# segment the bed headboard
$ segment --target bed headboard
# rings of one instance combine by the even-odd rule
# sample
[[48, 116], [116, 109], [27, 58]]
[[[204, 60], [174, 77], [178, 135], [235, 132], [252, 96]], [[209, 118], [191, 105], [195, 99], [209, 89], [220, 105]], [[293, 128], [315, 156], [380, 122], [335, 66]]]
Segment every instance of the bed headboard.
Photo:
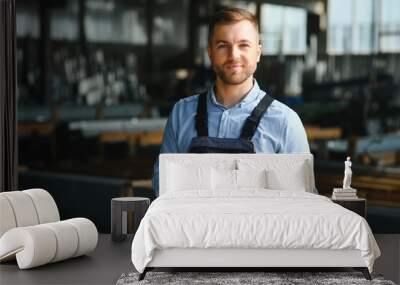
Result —
[[297, 171], [302, 164], [302, 174], [306, 179], [306, 192], [316, 192], [315, 185], [313, 162], [313, 154], [191, 154], [180, 154], [161, 154], [159, 158], [159, 194], [162, 195], [168, 191], [167, 185], [174, 182], [170, 179], [179, 179], [179, 173], [171, 173], [171, 165], [182, 165], [186, 167], [197, 167], [208, 166], [229, 169], [240, 169], [243, 167], [254, 169], [260, 168], [267, 169], [273, 169], [284, 173], [280, 179], [285, 179], [291, 176], [292, 172]]

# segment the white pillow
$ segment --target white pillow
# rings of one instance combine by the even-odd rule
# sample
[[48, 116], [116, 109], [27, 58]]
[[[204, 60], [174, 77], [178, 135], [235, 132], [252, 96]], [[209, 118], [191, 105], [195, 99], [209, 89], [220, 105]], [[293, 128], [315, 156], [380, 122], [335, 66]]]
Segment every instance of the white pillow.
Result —
[[267, 188], [274, 190], [304, 191], [312, 192], [312, 184], [313, 180], [312, 175], [312, 171], [310, 168], [309, 161], [307, 160], [298, 161], [289, 159], [282, 157], [282, 159], [273, 161], [263, 160], [246, 160], [242, 159], [238, 160], [238, 168], [241, 170], [248, 170], [252, 171], [255, 170], [266, 169]]
[[232, 191], [237, 189], [237, 185], [236, 170], [230, 169], [218, 169], [213, 167], [212, 170], [212, 188], [215, 190], [227, 190]]
[[309, 179], [308, 165], [304, 162], [299, 163], [293, 163], [287, 168], [284, 167], [272, 169], [268, 169], [266, 173], [267, 173], [268, 188], [275, 190], [301, 191], [306, 192], [310, 184]]
[[167, 187], [168, 191], [181, 191], [197, 189], [211, 189], [211, 167], [201, 166], [201, 167], [190, 165], [190, 166], [182, 164], [170, 163], [168, 165], [168, 170]]
[[267, 172], [264, 168], [263, 170], [238, 170], [236, 171], [237, 175], [237, 186], [239, 189], [242, 188], [266, 188], [268, 187], [267, 180]]
[[217, 191], [226, 190], [232, 191], [237, 190], [243, 188], [267, 188], [267, 181], [266, 170], [238, 170], [222, 169], [218, 169], [212, 168], [212, 181], [213, 189]]

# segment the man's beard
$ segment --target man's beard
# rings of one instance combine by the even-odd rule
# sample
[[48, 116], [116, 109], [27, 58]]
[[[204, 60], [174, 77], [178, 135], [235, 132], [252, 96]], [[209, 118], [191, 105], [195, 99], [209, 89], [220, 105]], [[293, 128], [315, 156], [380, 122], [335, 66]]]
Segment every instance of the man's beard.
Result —
[[218, 78], [220, 78], [222, 82], [226, 84], [233, 85], [239, 85], [246, 81], [250, 76], [252, 76], [255, 71], [255, 68], [248, 67], [243, 69], [239, 76], [236, 74], [229, 75], [228, 73], [223, 70], [223, 68], [218, 67], [214, 67], [214, 70]]

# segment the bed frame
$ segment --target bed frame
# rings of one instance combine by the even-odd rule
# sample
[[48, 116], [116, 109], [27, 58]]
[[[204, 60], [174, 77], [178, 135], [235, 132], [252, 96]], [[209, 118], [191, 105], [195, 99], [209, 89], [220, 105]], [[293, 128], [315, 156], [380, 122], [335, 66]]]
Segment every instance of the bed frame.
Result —
[[143, 280], [147, 272], [156, 268], [230, 268], [241, 271], [257, 268], [261, 269], [266, 268], [328, 268], [349, 267], [362, 272], [367, 281], [372, 279], [359, 250], [338, 250], [316, 249], [239, 249], [235, 248], [219, 249], [214, 249], [172, 248], [170, 249], [156, 250], [152, 260], [145, 269], [139, 276], [139, 280]]
[[[276, 268], [346, 268], [352, 268], [362, 272], [364, 276], [367, 280], [371, 280], [370, 274], [365, 262], [362, 258], [359, 250], [304, 249], [265, 249], [243, 248], [209, 248], [205, 249], [193, 248], [170, 248], [168, 249], [159, 249], [155, 250], [153, 258], [149, 263], [143, 272], [139, 276], [139, 280], [143, 279], [148, 271], [158, 268], [229, 268], [238, 271], [248, 271], [255, 268], [257, 269]], [[167, 161], [181, 162], [186, 160], [193, 164], [201, 163], [205, 161], [211, 164], [221, 161], [227, 161], [237, 159], [253, 159], [255, 154], [162, 154], [160, 157], [160, 195], [166, 192], [165, 186], [168, 178], [167, 173]], [[294, 161], [305, 161], [309, 167], [310, 186], [308, 191], [312, 192], [315, 187], [313, 164], [313, 154], [257, 154], [257, 158], [266, 159], [270, 164], [283, 159]]]

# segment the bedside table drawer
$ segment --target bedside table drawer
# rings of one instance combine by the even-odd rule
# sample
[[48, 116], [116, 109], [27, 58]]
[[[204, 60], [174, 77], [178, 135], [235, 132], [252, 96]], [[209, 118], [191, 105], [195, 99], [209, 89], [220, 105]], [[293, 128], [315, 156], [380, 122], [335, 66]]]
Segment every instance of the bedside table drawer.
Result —
[[354, 212], [365, 218], [366, 218], [366, 200], [364, 199], [359, 198], [357, 199], [340, 200], [332, 199], [333, 202], [338, 204], [345, 208]]

